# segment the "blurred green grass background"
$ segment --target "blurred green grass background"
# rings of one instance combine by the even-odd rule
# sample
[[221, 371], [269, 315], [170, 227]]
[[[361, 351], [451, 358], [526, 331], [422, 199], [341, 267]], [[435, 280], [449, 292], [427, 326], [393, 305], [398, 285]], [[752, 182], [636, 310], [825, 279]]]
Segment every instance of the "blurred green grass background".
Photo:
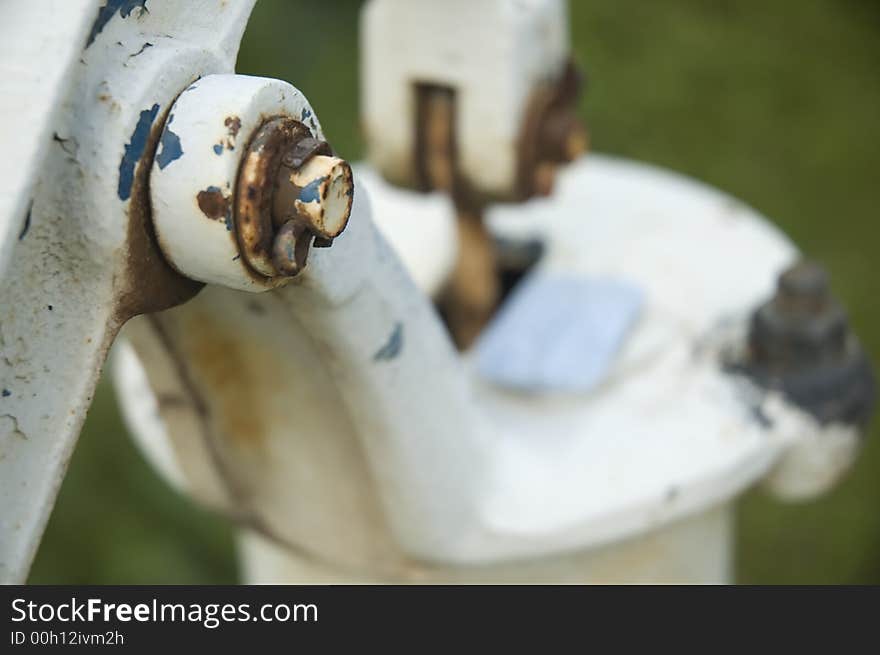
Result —
[[[771, 218], [809, 254], [829, 265], [834, 285], [874, 361], [880, 360], [880, 309], [877, 279], [872, 270], [878, 251], [877, 191], [880, 179], [880, 4], [871, 0], [734, 1], [668, 0], [570, 0], [573, 48], [590, 81], [581, 109], [591, 129], [594, 149], [650, 162], [689, 174], [737, 196]], [[108, 381], [100, 386], [31, 574], [32, 583], [234, 583], [237, 575], [232, 531], [225, 521], [202, 510], [170, 490], [144, 462], [126, 434]], [[737, 581], [747, 583], [879, 583], [880, 577], [880, 447], [876, 426], [853, 473], [832, 493], [815, 502], [785, 506], [754, 490], [738, 504]], [[283, 78], [298, 86], [311, 100], [333, 145], [348, 159], [361, 157], [358, 123], [357, 1], [261, 0], [252, 16], [239, 58], [239, 72]]]

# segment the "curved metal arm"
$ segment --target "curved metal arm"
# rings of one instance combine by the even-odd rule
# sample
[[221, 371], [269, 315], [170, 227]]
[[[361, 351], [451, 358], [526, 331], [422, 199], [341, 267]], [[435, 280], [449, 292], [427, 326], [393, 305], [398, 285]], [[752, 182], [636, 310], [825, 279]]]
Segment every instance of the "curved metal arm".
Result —
[[[24, 580], [80, 429], [109, 345], [120, 325], [132, 315], [173, 305], [192, 295], [199, 288], [170, 270], [157, 249], [149, 222], [146, 177], [165, 115], [176, 95], [202, 74], [231, 71], [252, 0], [178, 3], [107, 3], [98, 9], [97, 2], [9, 3], [0, 8], [2, 31], [24, 34], [36, 46], [55, 37], [64, 39], [46, 50], [58, 58], [42, 69], [31, 48], [15, 48], [16, 40], [3, 40], [3, 66], [44, 83], [22, 85], [20, 91], [37, 112], [33, 126], [20, 126], [21, 116], [5, 124], [27, 135], [29, 142], [22, 152], [24, 165], [15, 157], [5, 157], [3, 179], [18, 180], [0, 206], [0, 308], [0, 582]], [[48, 11], [52, 16], [38, 26], [33, 19]], [[18, 78], [3, 75], [2, 84], [11, 84]], [[24, 201], [31, 207], [26, 215], [20, 210]], [[6, 168], [21, 168], [6, 177]]]

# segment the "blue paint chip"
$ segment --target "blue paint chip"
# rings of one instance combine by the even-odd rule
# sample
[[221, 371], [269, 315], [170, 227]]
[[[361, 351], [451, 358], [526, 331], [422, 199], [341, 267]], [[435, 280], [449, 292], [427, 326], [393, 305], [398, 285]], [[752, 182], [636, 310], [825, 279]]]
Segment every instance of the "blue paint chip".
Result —
[[525, 391], [550, 392], [588, 392], [597, 386], [607, 375], [621, 346], [640, 313], [644, 296], [641, 289], [623, 280], [608, 278], [588, 278], [540, 273], [526, 278], [512, 293], [478, 340], [474, 348], [477, 368], [482, 377], [501, 386]]
[[394, 359], [399, 355], [402, 350], [403, 344], [403, 324], [400, 322], [396, 322], [386, 343], [380, 348], [376, 352], [373, 356], [373, 361], [389, 361]]
[[299, 200], [305, 203], [320, 201], [320, 195], [319, 188], [322, 183], [328, 179], [328, 176], [324, 176], [314, 180], [301, 189], [299, 196]]
[[301, 112], [301, 121], [304, 122], [310, 117], [312, 116], [312, 112], [306, 107], [304, 107]]
[[214, 153], [219, 156], [220, 155], [222, 155], [223, 151], [223, 145], [221, 144], [214, 144], [212, 148]]
[[160, 138], [160, 149], [156, 157], [157, 164], [161, 170], [168, 166], [169, 164], [178, 159], [184, 154], [182, 148], [180, 138], [169, 128], [175, 115], [171, 114], [167, 121]]
[[146, 10], [146, 4], [148, 0], [108, 0], [99, 10], [98, 15], [95, 20], [86, 43], [87, 49], [94, 41], [114, 15], [118, 12], [122, 18], [127, 18], [135, 8], [141, 8]]
[[124, 148], [124, 153], [119, 166], [118, 197], [125, 202], [130, 198], [134, 177], [135, 168], [146, 147], [152, 125], [159, 111], [159, 104], [154, 104], [151, 108], [140, 112], [139, 119], [128, 143]]

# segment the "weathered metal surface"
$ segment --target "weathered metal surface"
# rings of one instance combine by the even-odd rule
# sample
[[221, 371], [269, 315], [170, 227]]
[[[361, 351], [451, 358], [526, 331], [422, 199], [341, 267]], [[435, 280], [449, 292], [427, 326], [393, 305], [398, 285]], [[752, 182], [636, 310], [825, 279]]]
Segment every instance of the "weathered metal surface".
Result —
[[458, 171], [476, 195], [494, 198], [517, 198], [521, 196], [520, 167], [523, 128], [535, 92], [562, 78], [569, 55], [566, 3], [562, 0], [451, 0], [442, 3], [401, 0], [372, 0], [364, 8], [361, 25], [361, 111], [370, 163], [392, 183], [410, 187], [417, 186], [418, 157], [417, 138], [418, 105], [414, 97], [420, 84], [452, 89], [455, 97], [455, 136]]
[[350, 166], [340, 158], [324, 155], [315, 155], [299, 167], [293, 169], [290, 173], [284, 172], [279, 183], [298, 190], [298, 196], [293, 203], [296, 211], [294, 216], [284, 215], [284, 218], [301, 222], [317, 237], [331, 241], [344, 230], [351, 212], [353, 193], [353, 180]]
[[420, 83], [416, 88], [415, 158], [418, 187], [424, 191], [441, 191], [449, 194], [456, 208], [458, 237], [457, 262], [446, 287], [438, 298], [438, 307], [457, 346], [463, 350], [469, 347], [482, 329], [495, 309], [500, 293], [499, 283], [492, 241], [482, 222], [482, 210], [485, 199], [478, 196], [460, 171], [456, 130], [456, 92], [451, 88]]
[[0, 140], [7, 155], [0, 162], [0, 278], [4, 273], [16, 241], [26, 236], [31, 226], [34, 191], [44, 158], [54, 150], [53, 130], [75, 68], [77, 59], [98, 9], [99, 0], [48, 0], [41, 2], [6, 2], [0, 10], [0, 98]]
[[275, 235], [271, 251], [271, 258], [274, 269], [279, 275], [292, 276], [302, 271], [306, 265], [313, 235], [303, 226], [297, 224], [290, 220], [280, 228]]
[[550, 83], [544, 82], [531, 93], [521, 129], [518, 145], [518, 162], [516, 199], [522, 201], [537, 195], [544, 196], [551, 194], [557, 171], [560, 166], [576, 160], [587, 151], [589, 140], [587, 131], [577, 114], [577, 103], [581, 89], [581, 75], [570, 60], [561, 75]]
[[311, 137], [306, 137], [289, 148], [282, 158], [275, 177], [271, 211], [272, 224], [278, 228], [272, 247], [272, 262], [277, 272], [287, 275], [295, 275], [302, 271], [306, 263], [309, 249], [313, 243], [317, 247], [330, 247], [334, 239], [345, 229], [351, 212], [354, 187], [353, 174], [348, 163], [330, 154], [332, 150], [328, 144]]
[[[164, 162], [175, 151], [173, 138], [161, 139], [162, 124], [175, 97], [201, 75], [231, 70], [252, 1], [205, 0], [183, 4], [147, 2], [107, 11], [92, 3], [36, 3], [56, 15], [42, 34], [16, 2], [0, 6], [0, 24], [40, 45], [43, 38], [63, 38], [65, 43], [45, 46], [59, 60], [43, 68], [30, 47], [3, 52], [3, 65], [16, 68], [39, 86], [42, 74], [47, 86], [28, 100], [39, 113], [32, 134], [17, 121], [15, 132], [44, 140], [45, 146], [30, 150], [23, 171], [41, 170], [40, 180], [30, 197], [20, 185], [12, 189], [15, 203], [25, 197], [30, 207], [24, 229], [18, 216], [14, 239], [2, 233], [4, 252], [13, 245], [0, 289], [0, 390], [0, 508], [0, 581], [24, 580], [87, 409], [107, 350], [119, 326], [131, 315], [170, 306], [192, 295], [200, 287], [170, 270], [158, 250], [149, 221], [145, 165], [155, 148]], [[69, 22], [63, 33], [53, 31], [59, 20]], [[4, 148], [11, 147], [3, 131]]]
[[[322, 238], [325, 246], [344, 229], [351, 209], [352, 175], [347, 163], [331, 155], [309, 103], [295, 87], [277, 80], [231, 75], [203, 77], [182, 93], [173, 106], [164, 134], [174, 129], [175, 158], [166, 162], [156, 157], [151, 180], [153, 214], [161, 249], [175, 268], [194, 280], [258, 292], [282, 285], [303, 268], [312, 238]], [[284, 230], [284, 226], [289, 220], [295, 224]]]
[[[134, 320], [127, 331], [146, 370], [189, 493], [295, 552], [314, 552], [320, 559], [358, 568], [374, 561], [389, 563], [400, 560], [399, 548], [391, 540], [352, 421], [330, 373], [335, 351], [332, 336], [303, 329], [301, 311], [290, 304], [288, 293], [321, 284], [328, 271], [315, 272], [324, 257], [343, 254], [356, 289], [367, 263], [359, 264], [358, 248], [373, 263], [368, 217], [356, 210], [351, 225], [330, 249], [315, 250], [310, 266], [288, 286], [263, 294], [245, 294], [211, 285], [192, 302], [147, 319]], [[363, 313], [356, 331], [362, 330], [375, 319]], [[136, 408], [139, 398], [122, 395], [123, 405]], [[382, 345], [370, 341], [370, 357]], [[292, 408], [299, 418], [291, 422]]]
[[[257, 272], [271, 278], [279, 275], [273, 262], [273, 245], [275, 241], [276, 224], [273, 218], [275, 199], [280, 195], [277, 186], [282, 159], [301, 139], [314, 137], [308, 127], [288, 116], [271, 118], [257, 128], [241, 159], [236, 189], [235, 210], [233, 228], [245, 262]], [[292, 198], [285, 205], [288, 211], [295, 211]]]
[[466, 202], [464, 186], [456, 161], [457, 141], [455, 130], [455, 113], [456, 99], [455, 90], [449, 87], [427, 84], [420, 84], [415, 87], [416, 119], [414, 125], [415, 153], [414, 162], [418, 188], [424, 191], [441, 190], [453, 195], [457, 205]]
[[[742, 345], [749, 308], [770, 292], [773, 277], [796, 256], [793, 247], [760, 218], [723, 196], [654, 169], [600, 159], [560, 173], [557, 192], [543, 204], [489, 210], [490, 232], [508, 239], [539, 238], [547, 250], [536, 266], [575, 276], [623, 276], [645, 289], [646, 311], [592, 393], [539, 397], [514, 394], [478, 378], [468, 357], [455, 353], [430, 304], [371, 221], [365, 192], [353, 193], [349, 167], [330, 156], [311, 108], [287, 83], [228, 75], [251, 2], [107, 3], [95, 16], [49, 146], [60, 150], [43, 165], [46, 183], [36, 186], [0, 295], [0, 580], [23, 580], [82, 421], [104, 354], [120, 325], [135, 313], [157, 311], [130, 326], [137, 354], [123, 350], [119, 371], [126, 414], [156, 462], [177, 485], [246, 526], [268, 568], [250, 567], [256, 579], [300, 574], [355, 579], [451, 581], [478, 570], [492, 580], [581, 576], [595, 581], [629, 566], [634, 578], [659, 580], [703, 552], [702, 581], [726, 575], [729, 500], [765, 474], [794, 495], [828, 488], [852, 460], [855, 427], [821, 423], [779, 393], [725, 373], [719, 363], [729, 344]], [[449, 156], [431, 176], [455, 179], [455, 166], [486, 195], [510, 195], [517, 176], [517, 132], [537, 80], [556, 79], [566, 51], [562, 2], [454, 1], [453, 5], [374, 0], [367, 14], [368, 72], [381, 64], [387, 79], [368, 79], [368, 135], [387, 176], [410, 175], [412, 129], [406, 95], [415, 79], [455, 88], [461, 104], [435, 135]], [[254, 236], [243, 241], [236, 208], [243, 196], [238, 173], [255, 131], [278, 115], [307, 126], [307, 132], [256, 163], [261, 194]], [[533, 181], [538, 192], [557, 174], [554, 165], [582, 147], [568, 113], [542, 122]], [[425, 288], [434, 289], [449, 272], [445, 245], [441, 258], [406, 258]], [[390, 12], [426, 22], [411, 34], [386, 33], [380, 22]], [[445, 68], [450, 35], [481, 67]], [[485, 40], [477, 28], [483, 19], [499, 19], [499, 38]], [[444, 20], [469, 27], [442, 35]], [[304, 270], [308, 246], [316, 236], [317, 249]], [[284, 548], [287, 558], [265, 547], [266, 539]], [[144, 417], [158, 407], [163, 423]], [[607, 546], [627, 538], [632, 549]], [[434, 245], [412, 237], [420, 251]]]
[[[497, 580], [516, 570], [548, 579], [576, 561], [585, 579], [601, 579], [599, 562], [615, 562], [613, 542], [650, 543], [650, 533], [663, 528], [675, 534], [675, 522], [722, 506], [773, 469], [792, 448], [828, 431], [777, 393], [767, 392], [725, 373], [718, 360], [726, 343], [745, 334], [750, 308], [771, 291], [776, 275], [797, 256], [792, 246], [760, 217], [727, 197], [679, 177], [640, 165], [595, 157], [561, 173], [559, 187], [548, 200], [520, 207], [494, 206], [487, 217], [493, 234], [509, 239], [540, 239], [546, 250], [534, 268], [574, 275], [623, 277], [642, 287], [647, 301], [642, 314], [602, 382], [592, 393], [538, 396], [513, 393], [481, 381], [469, 360], [454, 353], [424, 296], [415, 289], [369, 221], [362, 184], [356, 192], [354, 218], [331, 250], [314, 250], [308, 268], [289, 285], [255, 297], [211, 288], [191, 303], [163, 313], [164, 331], [199, 392], [212, 453], [223, 453], [219, 476], [234, 492], [211, 492], [208, 477], [197, 494], [219, 506], [283, 548], [255, 547], [247, 565], [257, 580], [461, 580], [463, 563]], [[181, 468], [202, 466], [203, 458], [188, 456], [187, 415], [171, 404], [161, 409]], [[686, 561], [690, 540], [669, 551], [635, 548], [654, 569], [639, 579], [663, 579], [662, 562]], [[726, 575], [727, 552], [718, 546], [703, 579]], [[727, 541], [718, 524], [708, 524], [703, 539]], [[254, 394], [237, 400], [233, 393], [242, 379]], [[742, 251], [750, 253], [748, 271], [733, 266]], [[141, 356], [151, 380], [157, 357]], [[407, 259], [417, 278], [422, 264], [418, 257]], [[222, 366], [214, 360], [226, 351], [233, 353]], [[832, 471], [827, 461], [817, 477]], [[688, 247], [696, 237], [705, 248]]]
[[[491, 197], [483, 188], [484, 178], [491, 178], [491, 172], [481, 171], [478, 179], [471, 178], [461, 167], [461, 152], [469, 146], [460, 139], [458, 124], [462, 107], [461, 94], [457, 88], [432, 83], [414, 83], [415, 121], [414, 134], [416, 186], [425, 191], [440, 190], [449, 193], [457, 209], [459, 241], [458, 260], [447, 287], [438, 299], [438, 307], [458, 347], [464, 351], [471, 346], [496, 309], [502, 292], [499, 266], [492, 239], [482, 223], [482, 214]], [[587, 143], [586, 132], [576, 115], [576, 103], [581, 82], [571, 62], [555, 77], [537, 82], [530, 92], [517, 140], [516, 161], [516, 188], [504, 197], [522, 202], [536, 195], [549, 195], [560, 165], [574, 160], [585, 152]]]
[[[562, 165], [574, 161], [587, 152], [589, 141], [587, 130], [576, 113], [582, 85], [581, 76], [573, 62], [569, 61], [555, 75], [536, 83], [529, 93], [517, 138], [516, 163], [517, 169], [514, 189], [506, 194], [502, 199], [523, 202], [535, 196], [550, 195], [557, 170]], [[456, 88], [430, 83], [416, 83], [414, 87], [415, 118], [414, 141], [415, 187], [424, 190], [443, 190], [451, 194], [461, 211], [477, 213], [494, 197], [481, 190], [481, 177], [487, 176], [488, 171], [482, 171], [479, 177], [471, 178], [461, 168], [459, 151], [468, 148], [459, 135], [460, 93]]]

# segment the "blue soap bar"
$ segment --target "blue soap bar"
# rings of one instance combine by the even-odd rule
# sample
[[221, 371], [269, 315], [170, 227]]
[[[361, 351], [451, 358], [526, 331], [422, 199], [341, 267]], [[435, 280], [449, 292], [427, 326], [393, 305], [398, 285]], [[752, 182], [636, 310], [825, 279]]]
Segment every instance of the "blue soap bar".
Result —
[[485, 379], [502, 386], [528, 391], [588, 392], [601, 382], [607, 374], [620, 347], [641, 311], [644, 294], [639, 287], [620, 279], [579, 277], [536, 272], [524, 279], [512, 292], [475, 344], [475, 356], [478, 371]]

